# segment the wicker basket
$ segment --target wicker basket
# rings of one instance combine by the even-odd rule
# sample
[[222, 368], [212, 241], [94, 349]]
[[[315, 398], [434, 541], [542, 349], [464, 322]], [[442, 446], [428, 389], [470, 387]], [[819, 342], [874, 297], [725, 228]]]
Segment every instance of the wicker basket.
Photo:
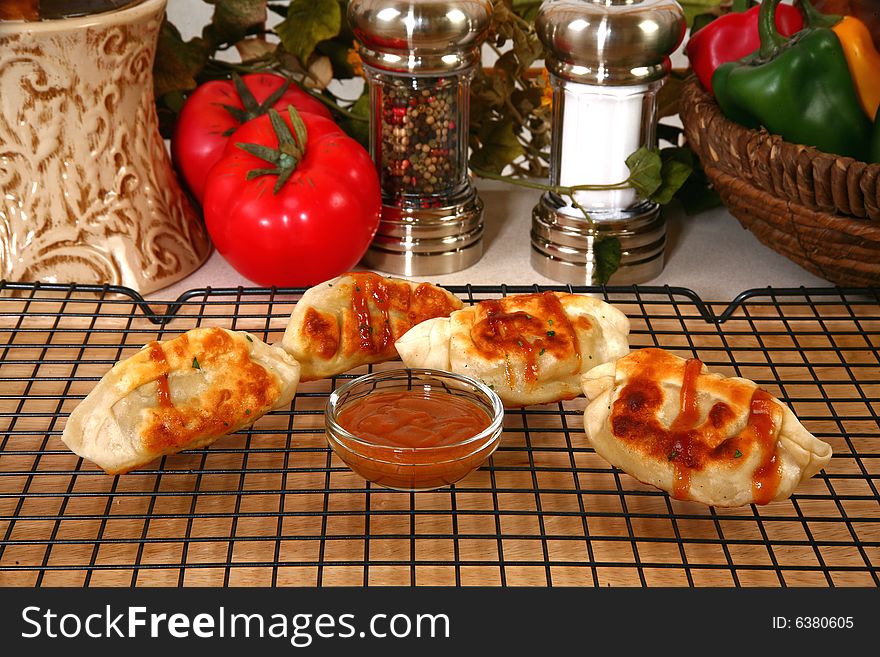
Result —
[[817, 275], [842, 286], [880, 286], [880, 164], [869, 164], [824, 153], [812, 148], [787, 142], [763, 130], [749, 130], [727, 119], [711, 96], [703, 90], [695, 77], [684, 84], [680, 112], [688, 143], [698, 155], [709, 179], [731, 213], [763, 243]]

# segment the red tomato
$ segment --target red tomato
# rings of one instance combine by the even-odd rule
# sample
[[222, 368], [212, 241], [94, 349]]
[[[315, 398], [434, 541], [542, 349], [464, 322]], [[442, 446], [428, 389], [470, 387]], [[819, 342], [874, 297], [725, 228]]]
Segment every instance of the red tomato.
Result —
[[[171, 145], [173, 159], [191, 192], [201, 202], [203, 197], [206, 175], [221, 156], [231, 133], [243, 123], [269, 108], [258, 108], [287, 82], [286, 78], [275, 74], [259, 73], [245, 75], [241, 79], [254, 98], [249, 112], [232, 80], [217, 80], [208, 82], [200, 86], [189, 96], [178, 117]], [[290, 104], [302, 112], [308, 112], [332, 119], [329, 109], [292, 83], [272, 107], [284, 111]], [[242, 114], [237, 116], [223, 105], [238, 109]], [[249, 104], [252, 99], [245, 99]]]
[[[247, 179], [249, 172], [273, 169], [276, 165], [241, 148], [237, 144], [254, 144], [278, 150], [280, 142], [269, 116], [262, 116], [243, 125], [231, 137], [223, 155], [208, 175], [203, 206], [207, 228], [217, 249], [240, 274], [263, 286], [309, 286], [331, 278], [354, 267], [365, 253], [378, 227], [381, 207], [381, 197], [377, 172], [368, 152], [330, 120], [302, 112], [301, 118], [307, 132], [305, 152], [286, 182], [274, 172]], [[293, 125], [290, 116], [285, 112], [280, 115], [288, 129]]]

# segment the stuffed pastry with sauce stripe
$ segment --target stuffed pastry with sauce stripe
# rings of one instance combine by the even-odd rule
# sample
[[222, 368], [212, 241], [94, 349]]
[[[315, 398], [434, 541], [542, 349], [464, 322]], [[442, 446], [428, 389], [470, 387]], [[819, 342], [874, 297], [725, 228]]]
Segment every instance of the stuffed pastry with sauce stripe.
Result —
[[456, 296], [435, 285], [383, 277], [371, 272], [352, 272], [317, 285], [306, 291], [293, 310], [281, 346], [302, 365], [302, 381], [308, 381], [331, 377], [363, 365], [392, 360], [398, 357], [394, 342], [415, 325], [428, 319], [447, 316], [464, 305]]
[[299, 379], [300, 368], [297, 362], [280, 348], [271, 347], [248, 333], [217, 328], [196, 328], [165, 342], [151, 342], [134, 355], [114, 365], [89, 394], [72, 412], [64, 428], [62, 439], [73, 452], [93, 462], [110, 474], [124, 473], [164, 455], [211, 444], [219, 438], [249, 425], [267, 412], [287, 406], [294, 397]]
[[619, 358], [628, 352], [629, 320], [621, 311], [602, 301], [585, 295], [559, 292], [547, 292], [509, 296], [495, 300], [486, 300], [453, 313], [449, 317], [425, 321], [406, 333], [395, 345], [406, 367], [440, 369], [468, 376], [491, 386], [507, 406], [521, 406], [559, 401], [581, 396], [580, 376], [595, 365]]
[[808, 433], [788, 407], [749, 380], [710, 373], [698, 359], [685, 360], [661, 349], [651, 348], [635, 351], [617, 361], [599, 366], [583, 376], [582, 385], [589, 402], [584, 417], [585, 432], [600, 456], [639, 480], [671, 493], [675, 498], [726, 507], [767, 503], [788, 498], [799, 484], [819, 472], [831, 459], [832, 447]]

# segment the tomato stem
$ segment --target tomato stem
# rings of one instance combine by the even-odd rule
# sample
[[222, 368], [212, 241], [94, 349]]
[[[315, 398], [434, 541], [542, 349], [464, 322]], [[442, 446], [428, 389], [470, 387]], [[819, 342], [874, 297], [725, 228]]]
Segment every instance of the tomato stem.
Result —
[[[242, 103], [244, 109], [225, 104], [222, 105], [232, 116], [239, 125], [243, 124], [250, 120], [263, 115], [278, 102], [291, 86], [291, 79], [285, 79], [284, 83], [280, 86], [261, 103], [257, 102], [255, 97], [241, 77], [234, 71], [231, 76], [233, 84]], [[237, 125], [224, 132], [222, 136], [229, 136], [234, 132]]]
[[278, 141], [278, 147], [274, 148], [260, 144], [246, 143], [236, 143], [237, 147], [275, 166], [274, 167], [254, 169], [248, 172], [247, 180], [267, 175], [278, 175], [273, 191], [276, 195], [295, 171], [300, 162], [305, 155], [308, 136], [306, 127], [299, 114], [291, 104], [288, 111], [293, 131], [276, 109], [270, 107], [267, 112], [269, 119]]
[[303, 152], [305, 152], [307, 140], [307, 130], [298, 112], [297, 113], [292, 105], [288, 107], [289, 114], [297, 140]]

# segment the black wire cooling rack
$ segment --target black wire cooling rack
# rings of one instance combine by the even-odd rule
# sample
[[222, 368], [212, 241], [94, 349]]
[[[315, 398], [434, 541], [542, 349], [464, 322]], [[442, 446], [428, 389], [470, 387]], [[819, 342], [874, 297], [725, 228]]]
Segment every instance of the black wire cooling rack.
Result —
[[[707, 304], [689, 289], [664, 287], [574, 288], [603, 296], [626, 312], [632, 322], [631, 346], [658, 345], [703, 360], [713, 371], [750, 378], [791, 405], [807, 428], [834, 447], [832, 463], [787, 501], [735, 509], [718, 509], [673, 499], [609, 466], [592, 451], [581, 427], [584, 399], [507, 411], [502, 446], [480, 470], [448, 489], [414, 494], [389, 491], [369, 485], [338, 461], [324, 440], [322, 412], [328, 395], [341, 381], [368, 371], [301, 385], [290, 409], [262, 417], [251, 429], [222, 439], [209, 448], [172, 455], [127, 475], [111, 477], [69, 452], [59, 438], [68, 414], [112, 364], [154, 339], [165, 339], [199, 325], [247, 329], [271, 342], [278, 341], [301, 290], [209, 289], [189, 291], [173, 302], [149, 304], [127, 288], [0, 283], [0, 585], [44, 586], [135, 585], [392, 585], [877, 586], [880, 560], [880, 419], [879, 299], [877, 290], [767, 289], [746, 291], [730, 304]], [[448, 288], [468, 301], [551, 288], [503, 286]]]

